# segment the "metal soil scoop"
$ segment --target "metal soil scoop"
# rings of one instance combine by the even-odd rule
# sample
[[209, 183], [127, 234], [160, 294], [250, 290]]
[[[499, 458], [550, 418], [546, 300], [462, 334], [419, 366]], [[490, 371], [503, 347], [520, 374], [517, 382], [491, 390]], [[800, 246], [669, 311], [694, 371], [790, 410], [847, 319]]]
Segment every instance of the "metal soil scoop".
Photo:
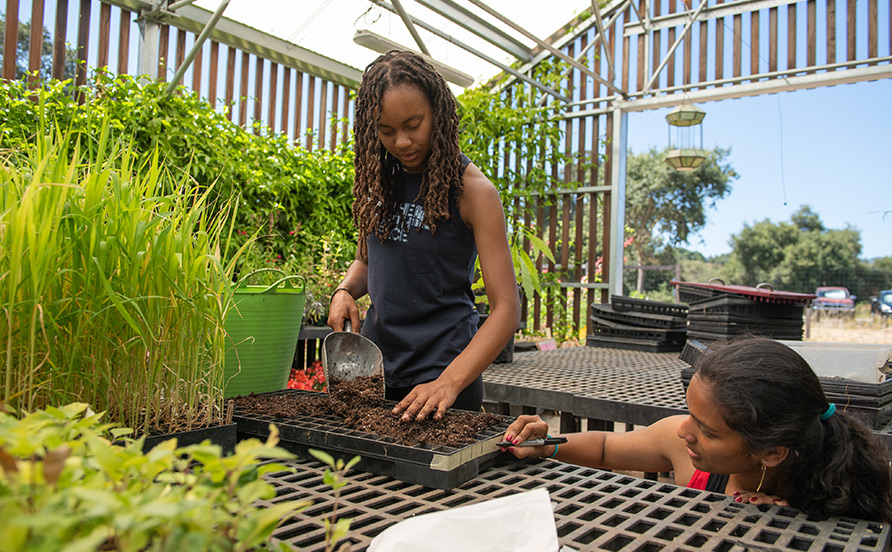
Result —
[[331, 333], [324, 338], [322, 349], [322, 363], [328, 391], [331, 396], [331, 383], [340, 380], [352, 381], [358, 377], [380, 375], [381, 387], [381, 397], [384, 398], [383, 356], [379, 348], [369, 339], [351, 331], [352, 327], [350, 320], [345, 320], [344, 331]]

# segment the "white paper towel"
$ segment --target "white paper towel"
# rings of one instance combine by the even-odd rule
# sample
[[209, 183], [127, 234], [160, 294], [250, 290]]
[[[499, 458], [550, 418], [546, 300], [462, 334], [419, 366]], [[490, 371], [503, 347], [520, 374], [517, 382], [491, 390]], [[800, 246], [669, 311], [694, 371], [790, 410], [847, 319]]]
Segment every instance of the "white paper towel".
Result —
[[553, 511], [548, 493], [545, 489], [537, 489], [475, 504], [417, 516], [400, 522], [386, 529], [371, 542], [368, 552], [403, 552], [407, 550], [424, 550], [428, 552], [557, 552], [559, 546]]

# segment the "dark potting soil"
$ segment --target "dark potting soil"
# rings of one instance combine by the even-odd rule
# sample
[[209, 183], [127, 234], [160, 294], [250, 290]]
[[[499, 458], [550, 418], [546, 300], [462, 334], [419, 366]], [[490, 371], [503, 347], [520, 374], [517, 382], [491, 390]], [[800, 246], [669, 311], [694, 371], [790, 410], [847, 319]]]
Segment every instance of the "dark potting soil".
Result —
[[289, 419], [301, 415], [334, 416], [342, 419], [345, 426], [369, 433], [391, 438], [401, 444], [411, 446], [424, 445], [458, 446], [464, 443], [473, 443], [477, 434], [486, 429], [501, 424], [502, 418], [492, 414], [450, 410], [440, 421], [429, 418], [422, 422], [402, 422], [392, 411], [392, 406], [386, 405], [381, 393], [383, 387], [380, 376], [358, 377], [355, 381], [329, 381], [331, 400], [327, 394], [275, 395], [246, 395], [235, 399], [237, 410], [280, 419]]

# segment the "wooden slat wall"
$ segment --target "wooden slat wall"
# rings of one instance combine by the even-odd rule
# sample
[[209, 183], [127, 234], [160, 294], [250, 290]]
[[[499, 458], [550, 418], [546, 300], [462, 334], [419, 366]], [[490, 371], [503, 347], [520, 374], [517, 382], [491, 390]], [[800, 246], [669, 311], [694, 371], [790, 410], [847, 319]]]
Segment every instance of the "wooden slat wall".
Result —
[[[349, 118], [351, 106], [350, 89], [310, 75], [306, 80], [302, 72], [223, 45], [224, 54], [218, 42], [212, 40], [204, 44], [180, 84], [202, 95], [216, 108], [229, 110], [230, 118], [237, 117], [240, 124], [248, 126], [259, 120], [270, 132], [281, 132], [297, 138], [298, 144], [310, 148], [336, 148], [348, 140], [349, 121], [343, 122], [339, 132], [329, 119]], [[105, 68], [118, 74], [129, 74], [137, 65], [130, 56], [137, 53], [139, 33], [135, 13], [95, 0], [65, 0], [5, 0], [6, 38], [3, 44], [3, 59], [15, 60], [17, 56], [16, 36], [20, 23], [20, 3], [29, 1], [32, 27], [27, 56], [28, 72], [41, 71], [42, 28], [52, 28], [52, 65], [47, 76], [59, 79], [74, 77], [77, 84], [86, 83], [91, 72], [97, 68]], [[168, 81], [182, 63], [197, 37], [191, 32], [162, 25], [159, 40], [158, 81]], [[66, 48], [73, 49], [78, 61], [75, 75], [65, 75]], [[0, 75], [5, 79], [15, 79], [16, 63], [4, 63]], [[98, 14], [97, 26], [91, 34], [91, 15], [95, 9]], [[312, 131], [305, 144], [301, 139], [308, 131]], [[305, 94], [301, 87], [307, 81], [309, 89]], [[221, 86], [225, 97], [217, 98]], [[239, 96], [235, 97], [237, 85]]]
[[4, 64], [2, 73], [3, 79], [16, 79], [15, 71], [16, 69], [15, 62], [10, 63], [9, 60], [15, 60], [17, 52], [18, 20], [18, 0], [7, 0], [6, 7], [5, 38], [3, 49], [3, 56]]
[[[701, 88], [698, 83], [707, 83], [710, 87], [714, 81], [741, 77], [750, 81], [763, 79], [766, 73], [802, 74], [825, 70], [822, 66], [841, 62], [861, 62], [859, 66], [879, 63], [871, 60], [892, 56], [892, 3], [888, 0], [802, 0], [797, 2], [695, 22], [678, 48], [668, 61], [654, 88], [670, 88], [683, 84], [689, 89]], [[622, 86], [631, 91], [640, 90], [651, 77], [684, 26], [680, 23], [675, 26], [650, 31], [650, 48], [644, 51], [645, 35], [640, 26], [623, 37], [622, 68]], [[653, 18], [689, 11], [682, 0], [652, 0], [649, 7], [648, 17]], [[634, 11], [626, 10], [624, 17], [638, 25], [638, 18]], [[649, 60], [647, 73], [641, 74], [644, 55], [657, 58]], [[735, 0], [707, 0], [711, 7]], [[726, 48], [731, 50], [730, 63], [725, 63]], [[885, 10], [890, 12], [889, 17], [881, 20], [880, 15]], [[638, 68], [637, 81], [634, 72], [630, 75], [630, 68]], [[889, 35], [888, 45], [879, 39]], [[681, 65], [680, 80], [675, 69]], [[818, 45], [819, 37], [827, 41]], [[630, 44], [638, 44], [638, 48], [629, 48]]]
[[32, 73], [31, 82], [33, 86], [39, 79], [38, 74], [41, 68], [41, 61], [44, 19], [44, 2], [41, 0], [33, 0], [32, 5], [32, 16], [31, 20], [32, 24], [31, 29], [29, 47], [29, 58], [28, 71]]

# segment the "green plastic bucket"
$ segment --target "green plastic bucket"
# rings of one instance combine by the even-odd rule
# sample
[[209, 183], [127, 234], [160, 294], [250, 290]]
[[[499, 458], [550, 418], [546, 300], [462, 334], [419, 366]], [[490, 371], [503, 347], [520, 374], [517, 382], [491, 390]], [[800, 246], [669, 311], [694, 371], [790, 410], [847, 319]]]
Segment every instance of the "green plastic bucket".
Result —
[[[261, 269], [247, 275], [234, 286], [234, 306], [227, 314], [224, 326], [227, 333], [224, 367], [224, 397], [228, 398], [233, 396], [285, 389], [288, 381], [302, 321], [305, 298], [305, 279], [301, 276], [285, 276], [283, 272], [276, 269]], [[284, 276], [270, 285], [248, 285], [248, 279], [259, 273], [268, 271], [280, 272]]]

